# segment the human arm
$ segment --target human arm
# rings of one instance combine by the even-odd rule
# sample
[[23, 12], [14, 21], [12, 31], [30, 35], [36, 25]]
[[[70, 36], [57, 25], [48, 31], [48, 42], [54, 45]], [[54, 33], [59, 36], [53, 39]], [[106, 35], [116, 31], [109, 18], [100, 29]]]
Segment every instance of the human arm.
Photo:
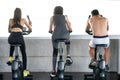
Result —
[[67, 27], [69, 32], [72, 32], [71, 24], [67, 16], [65, 16]]
[[31, 21], [27, 22], [25, 18], [24, 20], [26, 27], [27, 25], [28, 31], [32, 32], [32, 22]]
[[109, 29], [109, 25], [107, 23], [107, 32]]
[[10, 24], [8, 26], [8, 32], [11, 33]]
[[108, 21], [107, 19], [107, 32], [109, 30], [109, 26]]
[[52, 28], [53, 24], [53, 17], [51, 17], [50, 20], [49, 31], [49, 33], [52, 33], [53, 32]]
[[8, 30], [9, 33], [11, 33], [11, 27], [12, 21], [13, 20], [9, 19]]
[[90, 35], [92, 35], [91, 27], [89, 22], [90, 20], [90, 16], [89, 19], [88, 19], [85, 31], [87, 33]]

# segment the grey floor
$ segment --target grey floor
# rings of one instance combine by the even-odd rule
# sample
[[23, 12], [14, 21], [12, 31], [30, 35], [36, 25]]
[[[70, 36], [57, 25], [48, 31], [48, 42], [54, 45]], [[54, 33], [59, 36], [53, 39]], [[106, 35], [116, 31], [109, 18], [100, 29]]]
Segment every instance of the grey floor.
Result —
[[[47, 72], [39, 72], [35, 73], [37, 72], [32, 72], [31, 75], [33, 75], [33, 80], [50, 80], [49, 73]], [[73, 79], [74, 80], [84, 80], [84, 75], [86, 74], [90, 74], [88, 73], [82, 73], [76, 72], [72, 72], [70, 73], [65, 73], [65, 75], [71, 75]], [[107, 73], [107, 80], [119, 80], [118, 77], [117, 73], [113, 72], [109, 72], [111, 73]], [[11, 73], [1, 73], [3, 76], [3, 80], [12, 80], [11, 77]], [[0, 80], [2, 80], [1, 78]]]

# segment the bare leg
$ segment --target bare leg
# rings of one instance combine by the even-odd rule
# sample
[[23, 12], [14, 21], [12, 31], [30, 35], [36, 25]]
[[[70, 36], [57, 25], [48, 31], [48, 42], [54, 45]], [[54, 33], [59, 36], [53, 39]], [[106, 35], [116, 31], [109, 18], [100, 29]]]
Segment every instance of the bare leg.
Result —
[[53, 48], [53, 56], [52, 60], [53, 68], [53, 72], [56, 72], [56, 66], [57, 62], [58, 50], [57, 48]]
[[88, 48], [91, 60], [94, 59], [94, 48], [88, 47], [90, 48]]
[[67, 56], [70, 56], [70, 44], [67, 44], [66, 48], [67, 52]]
[[109, 58], [109, 48], [105, 48], [105, 52], [104, 56], [106, 65], [108, 64]]
[[66, 50], [67, 48], [67, 54], [66, 63], [70, 64], [70, 66], [73, 62], [73, 61], [70, 55], [70, 44], [67, 44]]
[[94, 48], [89, 47], [89, 53], [91, 60], [89, 65], [89, 69], [90, 67], [92, 69], [95, 65], [96, 67], [96, 62], [94, 60]]

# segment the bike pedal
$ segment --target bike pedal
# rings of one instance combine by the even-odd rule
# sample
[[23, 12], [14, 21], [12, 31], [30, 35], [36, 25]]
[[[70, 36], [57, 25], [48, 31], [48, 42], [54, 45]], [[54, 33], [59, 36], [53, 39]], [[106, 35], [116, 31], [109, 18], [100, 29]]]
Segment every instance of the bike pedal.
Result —
[[51, 77], [51, 79], [49, 80], [58, 80], [58, 78], [56, 77]]
[[88, 74], [84, 75], [84, 80], [94, 80], [93, 75], [94, 74]]
[[33, 75], [29, 75], [26, 77], [25, 78], [24, 80], [33, 80]]
[[0, 74], [0, 80], [3, 80], [3, 74]]
[[10, 62], [5, 63], [9, 66], [11, 66], [13, 64]]
[[65, 64], [68, 66], [71, 66], [72, 64], [73, 63], [68, 60], [67, 59]]
[[95, 69], [97, 67], [93, 66], [89, 66], [90, 69]]
[[89, 65], [89, 68], [92, 69], [99, 68], [95, 65]]
[[72, 75], [65, 75], [64, 78], [64, 80], [73, 80], [73, 79]]

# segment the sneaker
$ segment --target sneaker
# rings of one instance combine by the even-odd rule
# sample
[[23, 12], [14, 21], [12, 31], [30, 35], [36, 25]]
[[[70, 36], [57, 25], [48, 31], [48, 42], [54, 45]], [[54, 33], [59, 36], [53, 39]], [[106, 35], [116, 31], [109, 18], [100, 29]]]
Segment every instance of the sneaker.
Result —
[[14, 57], [9, 57], [8, 60], [7, 64], [10, 65], [12, 64], [13, 58]]
[[109, 71], [109, 67], [108, 64], [104, 66], [106, 67], [105, 70], [108, 71]]
[[68, 65], [68, 66], [72, 64], [73, 62], [72, 58], [69, 56], [67, 56], [66, 61], [66, 65]]
[[56, 72], [51, 72], [50, 75], [50, 77], [56, 77]]
[[31, 73], [27, 70], [24, 70], [23, 72], [23, 76], [26, 77]]
[[89, 65], [89, 68], [92, 69], [97, 67], [97, 61], [96, 61], [93, 59], [92, 59]]

